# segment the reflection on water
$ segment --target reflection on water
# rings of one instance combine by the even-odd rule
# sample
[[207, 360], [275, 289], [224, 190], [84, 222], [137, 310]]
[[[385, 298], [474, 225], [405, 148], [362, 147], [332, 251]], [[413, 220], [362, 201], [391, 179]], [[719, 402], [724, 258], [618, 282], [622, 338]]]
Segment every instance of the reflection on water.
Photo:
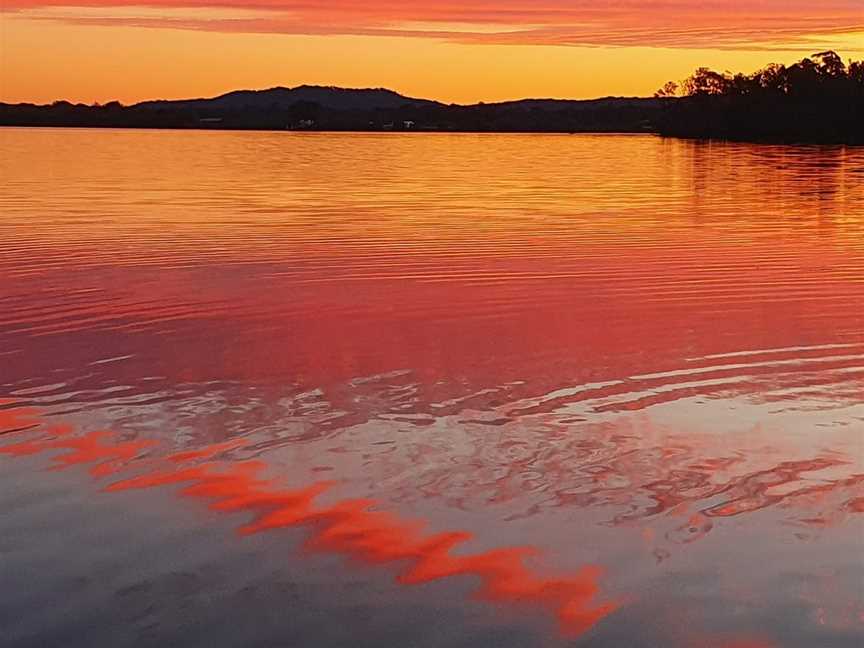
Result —
[[[447, 577], [467, 575], [478, 577], [482, 584], [480, 596], [495, 601], [545, 604], [555, 612], [565, 633], [580, 635], [617, 608], [613, 604], [591, 607], [597, 588], [598, 568], [586, 568], [574, 577], [553, 579], [535, 576], [524, 564], [524, 558], [536, 552], [533, 548], [510, 548], [473, 555], [453, 555], [454, 549], [471, 539], [471, 534], [461, 531], [426, 535], [421, 524], [403, 521], [387, 513], [371, 510], [377, 503], [372, 500], [346, 500], [320, 508], [313, 502], [333, 485], [321, 482], [300, 490], [278, 489], [272, 481], [258, 477], [267, 466], [259, 461], [221, 463], [199, 462], [243, 446], [242, 439], [236, 441], [164, 456], [158, 469], [151, 466], [143, 475], [111, 483], [105, 490], [112, 492], [190, 483], [180, 494], [214, 500], [210, 509], [223, 512], [254, 511], [260, 516], [240, 529], [244, 535], [302, 525], [314, 525], [316, 532], [308, 544], [315, 549], [346, 554], [376, 564], [410, 561], [410, 567], [397, 577], [401, 584], [418, 584]], [[70, 426], [50, 426], [42, 438], [0, 446], [0, 455], [25, 456], [52, 451], [67, 451], [54, 459], [58, 467], [95, 463], [89, 471], [93, 477], [111, 476], [141, 457], [142, 451], [155, 444], [148, 441], [116, 442], [111, 432], [94, 432], [77, 437]], [[43, 422], [33, 409], [11, 409], [11, 414], [0, 420], [0, 434], [37, 428]]]
[[839, 147], [782, 147], [680, 142], [640, 136], [410, 136], [37, 130], [5, 129], [0, 160], [0, 398], [0, 455], [55, 453], [54, 464], [84, 464], [112, 490], [183, 482], [183, 494], [210, 499], [216, 509], [249, 513], [248, 531], [306, 525], [317, 548], [396, 568], [404, 583], [466, 574], [492, 602], [530, 601], [557, 614], [566, 637], [550, 628], [535, 641], [584, 641], [596, 646], [856, 646], [864, 635], [864, 445], [864, 150]]

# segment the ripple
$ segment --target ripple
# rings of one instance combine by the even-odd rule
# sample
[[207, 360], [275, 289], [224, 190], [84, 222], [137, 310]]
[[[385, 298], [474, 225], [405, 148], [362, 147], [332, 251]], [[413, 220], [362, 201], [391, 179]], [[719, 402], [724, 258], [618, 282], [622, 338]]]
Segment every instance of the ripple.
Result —
[[[669, 593], [656, 574], [686, 568], [737, 579], [789, 568], [781, 560], [765, 562], [760, 547], [777, 547], [843, 569], [862, 509], [861, 431], [864, 420], [864, 151], [851, 148], [703, 144], [648, 137], [361, 137], [344, 133], [300, 138], [283, 133], [94, 132], [2, 129], [0, 205], [0, 394], [15, 400], [0, 406], [3, 443], [59, 425], [54, 438], [18, 449], [51, 451], [101, 471], [148, 471], [167, 460], [156, 448], [171, 448], [178, 462], [216, 461], [224, 472], [195, 474], [189, 489], [251, 484], [241, 466], [256, 460], [301, 490], [327, 476], [349, 500], [373, 499], [380, 506], [511, 545], [537, 547], [575, 565], [601, 562], [622, 591]], [[400, 534], [401, 525], [381, 525], [375, 512], [343, 503], [347, 530], [322, 519], [351, 557]], [[487, 578], [491, 572], [525, 576], [513, 563], [461, 563], [457, 552], [431, 567]], [[550, 594], [540, 605], [560, 614], [564, 599]], [[740, 596], [712, 607], [739, 610]], [[616, 624], [598, 624], [598, 641]]]

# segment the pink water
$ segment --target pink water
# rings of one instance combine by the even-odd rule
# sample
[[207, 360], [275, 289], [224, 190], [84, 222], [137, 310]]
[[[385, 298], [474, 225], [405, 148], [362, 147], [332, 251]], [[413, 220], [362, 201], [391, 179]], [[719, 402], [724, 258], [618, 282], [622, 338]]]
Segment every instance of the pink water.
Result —
[[[342, 565], [331, 580], [387, 577], [365, 618], [433, 584], [416, 608], [426, 611], [397, 640], [410, 645], [478, 645], [471, 622], [451, 614], [483, 615], [482, 626], [524, 631], [494, 635], [498, 645], [675, 646], [852, 646], [864, 639], [864, 149], [695, 143], [644, 136], [392, 135], [5, 129], [0, 132], [0, 432], [0, 471], [15, 471], [7, 490], [28, 501], [31, 523], [53, 519], [41, 489], [58, 477], [44, 469], [70, 464], [61, 489], [81, 490], [77, 505], [98, 528], [103, 498], [123, 497], [130, 479], [186, 473], [205, 499], [186, 533], [211, 538], [229, 508], [239, 527], [269, 534], [264, 554], [292, 563], [295, 577], [316, 557], [280, 545], [280, 534], [299, 527]], [[67, 621], [31, 610], [10, 635], [30, 646]], [[322, 624], [329, 603], [307, 604], [308, 644], [347, 645]], [[396, 640], [348, 613], [352, 645], [384, 645]], [[177, 491], [148, 482], [159, 515], [179, 515]], [[319, 501], [295, 520], [297, 497], [311, 488]], [[30, 546], [27, 561], [64, 560], [55, 550]], [[144, 646], [140, 628], [126, 624], [115, 637]], [[285, 630], [275, 621], [260, 627], [262, 646]], [[118, 557], [118, 548], [89, 545], [82, 552]], [[428, 539], [459, 538], [443, 555]], [[153, 641], [190, 641], [177, 628]], [[51, 531], [75, 537], [76, 525], [67, 521]], [[225, 563], [251, 539], [223, 548]], [[112, 532], [145, 533], [136, 522]], [[215, 631], [207, 643], [234, 645]], [[17, 528], [13, 512], [0, 525]]]

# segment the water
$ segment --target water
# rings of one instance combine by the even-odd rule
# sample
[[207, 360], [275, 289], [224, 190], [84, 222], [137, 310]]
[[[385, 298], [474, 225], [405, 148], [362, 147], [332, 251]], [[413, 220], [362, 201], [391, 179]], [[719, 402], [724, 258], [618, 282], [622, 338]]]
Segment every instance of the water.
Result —
[[0, 624], [3, 646], [78, 645], [360, 646], [837, 647], [860, 645], [864, 629], [864, 149], [695, 143], [643, 136], [393, 135], [3, 129], [0, 170]]

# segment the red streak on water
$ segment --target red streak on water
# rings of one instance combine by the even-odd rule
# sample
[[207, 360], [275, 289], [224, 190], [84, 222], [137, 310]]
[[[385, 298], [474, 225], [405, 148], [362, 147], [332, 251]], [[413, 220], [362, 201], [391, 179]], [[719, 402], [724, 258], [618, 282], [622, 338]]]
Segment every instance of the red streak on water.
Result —
[[[551, 577], [538, 574], [526, 565], [526, 559], [539, 553], [535, 547], [510, 547], [474, 554], [454, 555], [454, 550], [474, 537], [466, 531], [427, 532], [425, 522], [405, 520], [392, 513], [374, 510], [375, 500], [342, 500], [330, 505], [316, 504], [316, 499], [330, 488], [333, 483], [320, 483], [293, 490], [280, 487], [274, 481], [260, 477], [268, 465], [258, 461], [239, 462], [212, 460], [225, 452], [243, 446], [240, 440], [156, 459], [141, 455], [159, 444], [154, 441], [120, 442], [115, 432], [103, 431], [76, 436], [70, 426], [46, 426], [38, 439], [0, 446], [0, 455], [27, 456], [59, 450], [52, 460], [57, 468], [90, 464], [90, 474], [99, 479], [133, 466], [146, 466], [147, 472], [107, 485], [105, 492], [117, 492], [185, 483], [180, 495], [210, 500], [210, 509], [222, 512], [252, 512], [256, 517], [238, 530], [245, 535], [299, 526], [312, 529], [307, 545], [310, 549], [343, 555], [371, 564], [405, 563], [396, 581], [406, 586], [457, 576], [475, 576], [482, 582], [475, 597], [492, 602], [533, 604], [553, 612], [566, 636], [582, 635], [621, 606], [618, 602], [595, 603], [603, 570], [595, 566], [586, 566], [575, 574]], [[0, 435], [43, 424], [36, 409], [0, 409]], [[0, 406], [14, 404], [10, 401], [0, 401]]]

